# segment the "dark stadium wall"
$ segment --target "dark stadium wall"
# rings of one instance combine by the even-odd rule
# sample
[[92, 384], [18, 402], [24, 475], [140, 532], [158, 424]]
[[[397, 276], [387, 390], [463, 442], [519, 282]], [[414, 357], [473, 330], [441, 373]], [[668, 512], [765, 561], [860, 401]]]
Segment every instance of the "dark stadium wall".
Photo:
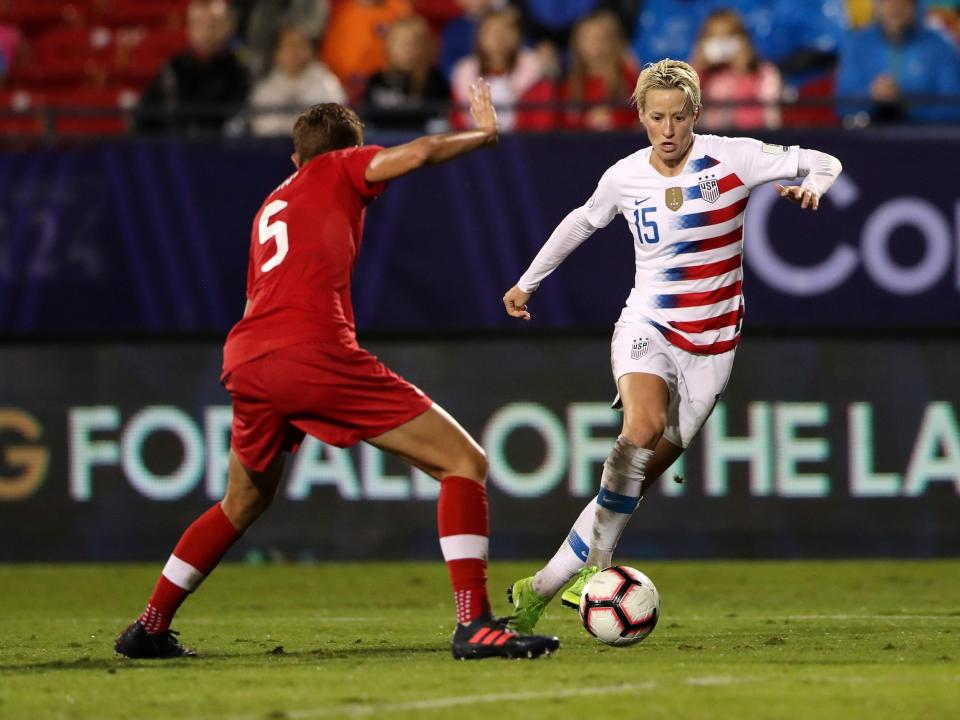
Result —
[[[203, 143], [126, 140], [2, 152], [0, 160], [0, 238], [0, 335], [223, 335], [242, 311], [250, 223], [264, 196], [290, 172], [288, 141]], [[764, 134], [763, 139], [821, 149], [839, 156], [846, 170], [815, 215], [776, 201], [771, 186], [756, 190], [746, 218], [747, 328], [959, 329], [960, 321], [960, 204], [949, 158], [960, 154], [960, 133], [901, 130], [895, 133]], [[497, 148], [396, 181], [369, 209], [365, 244], [356, 272], [354, 301], [361, 331], [372, 333], [498, 330], [510, 324], [498, 303], [560, 219], [589, 197], [604, 169], [646, 142], [640, 134], [598, 134], [504, 136]], [[537, 328], [605, 328], [613, 322], [632, 284], [632, 249], [622, 221], [617, 219], [585, 245], [544, 284], [537, 298]]]
[[[642, 503], [620, 547], [623, 555], [655, 558], [724, 557], [944, 556], [960, 554], [960, 423], [960, 370], [957, 339], [838, 339], [752, 337], [747, 332], [726, 394], [680, 466], [670, 470]], [[0, 345], [0, 561], [160, 559], [166, 557], [183, 527], [219, 497], [224, 484], [230, 420], [229, 398], [217, 382], [221, 356], [217, 343], [71, 344]], [[482, 441], [491, 459], [492, 558], [544, 557], [553, 551], [596, 486], [601, 464], [617, 431], [607, 337], [383, 342], [371, 346], [390, 365], [424, 388]], [[435, 526], [436, 484], [365, 445], [346, 452], [310, 440], [288, 463], [288, 475], [275, 507], [245, 536], [230, 557], [306, 559], [439, 558]]]

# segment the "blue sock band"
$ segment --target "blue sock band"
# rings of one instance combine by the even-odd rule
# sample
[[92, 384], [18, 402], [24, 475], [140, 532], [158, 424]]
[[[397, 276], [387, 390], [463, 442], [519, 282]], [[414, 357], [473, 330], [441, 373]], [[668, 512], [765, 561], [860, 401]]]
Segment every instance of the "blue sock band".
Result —
[[575, 529], [572, 528], [567, 538], [567, 541], [574, 553], [579, 559], [585, 562], [589, 554], [589, 547]]
[[597, 496], [597, 501], [598, 505], [614, 512], [625, 514], [632, 514], [636, 508], [640, 498], [620, 494], [610, 491], [602, 487]]

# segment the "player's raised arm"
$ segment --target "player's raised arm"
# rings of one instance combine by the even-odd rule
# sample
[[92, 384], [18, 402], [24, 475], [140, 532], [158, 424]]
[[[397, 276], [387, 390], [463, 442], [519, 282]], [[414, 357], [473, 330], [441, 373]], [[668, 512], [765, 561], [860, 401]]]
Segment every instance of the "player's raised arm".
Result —
[[498, 136], [498, 125], [496, 112], [491, 100], [489, 84], [481, 78], [471, 87], [471, 113], [477, 129], [424, 136], [407, 143], [382, 150], [372, 159], [365, 172], [365, 178], [370, 184], [388, 181], [400, 177], [424, 166], [447, 161], [482, 147], [495, 144]]
[[802, 209], [810, 208], [815, 211], [819, 208], [819, 198], [827, 192], [842, 171], [842, 165], [838, 159], [829, 154], [814, 150], [799, 148], [799, 175], [805, 178], [800, 186], [785, 186], [781, 184], [776, 184], [776, 189], [780, 196], [791, 201], [799, 204]]

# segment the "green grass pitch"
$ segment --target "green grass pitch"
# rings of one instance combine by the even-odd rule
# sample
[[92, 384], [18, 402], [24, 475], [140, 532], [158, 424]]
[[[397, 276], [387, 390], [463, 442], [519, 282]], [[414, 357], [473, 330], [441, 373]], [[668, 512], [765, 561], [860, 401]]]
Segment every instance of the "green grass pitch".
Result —
[[[444, 566], [439, 562], [414, 564], [227, 565], [219, 569], [185, 606], [175, 626], [202, 657], [170, 661], [131, 661], [113, 656], [113, 636], [140, 611], [160, 565], [0, 566], [0, 718], [216, 718], [222, 720], [337, 718], [557, 718], [732, 719], [743, 720], [896, 718], [934, 720], [960, 717], [960, 561], [886, 562], [637, 562], [661, 590], [662, 614], [658, 628], [643, 644], [626, 648], [601, 647], [581, 630], [576, 615], [555, 603], [541, 629], [562, 637], [558, 655], [535, 661], [454, 662], [449, 655], [452, 607]], [[510, 581], [535, 569], [536, 563], [496, 563], [490, 568], [495, 607], [501, 614], [508, 610], [503, 591]]]

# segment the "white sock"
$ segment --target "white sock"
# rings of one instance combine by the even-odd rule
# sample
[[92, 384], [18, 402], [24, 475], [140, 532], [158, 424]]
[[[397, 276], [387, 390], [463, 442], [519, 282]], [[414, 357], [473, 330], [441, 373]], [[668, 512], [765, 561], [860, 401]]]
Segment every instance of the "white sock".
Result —
[[533, 589], [540, 597], [551, 598], [555, 596], [584, 565], [589, 552], [588, 540], [592, 534], [592, 528], [597, 509], [596, 498], [592, 498], [580, 514], [570, 531], [567, 538], [547, 564], [533, 577]]
[[596, 500], [597, 509], [592, 531], [589, 554], [585, 563], [604, 568], [611, 566], [613, 553], [622, 533], [640, 500], [646, 467], [653, 455], [653, 451], [636, 445], [621, 434], [604, 465], [601, 483], [601, 488]]

